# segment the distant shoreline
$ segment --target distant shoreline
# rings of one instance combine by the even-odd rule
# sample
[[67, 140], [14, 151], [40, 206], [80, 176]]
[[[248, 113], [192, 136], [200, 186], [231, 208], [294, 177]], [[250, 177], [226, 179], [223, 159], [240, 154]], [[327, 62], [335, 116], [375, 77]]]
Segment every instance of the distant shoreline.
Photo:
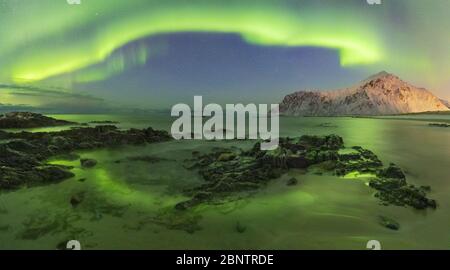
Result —
[[450, 123], [450, 118], [448, 119], [421, 118], [409, 117], [407, 116], [431, 116], [435, 115], [442, 116], [450, 116], [450, 111], [437, 111], [435, 112], [428, 112], [412, 113], [400, 114], [378, 115], [337, 115], [323, 116], [325, 115], [317, 116], [302, 116], [284, 115], [280, 115], [281, 118], [297, 118], [301, 117], [306, 118], [353, 118], [374, 119], [398, 120], [424, 121], [433, 122], [439, 122]]

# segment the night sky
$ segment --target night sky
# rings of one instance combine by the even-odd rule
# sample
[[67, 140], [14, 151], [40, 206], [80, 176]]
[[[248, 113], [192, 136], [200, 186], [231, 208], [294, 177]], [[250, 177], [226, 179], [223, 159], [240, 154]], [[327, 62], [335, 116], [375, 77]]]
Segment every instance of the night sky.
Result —
[[183, 0], [146, 1], [142, 0], [113, 1], [109, 0], [82, 0], [81, 5], [68, 5], [65, 0], [26, 1], [22, 0], [0, 0], [0, 104], [42, 107], [56, 106], [67, 107], [117, 106], [150, 109], [168, 108], [177, 102], [192, 102], [193, 95], [203, 95], [206, 102], [224, 103], [234, 102], [276, 103], [285, 95], [297, 90], [333, 89], [348, 86], [382, 70], [394, 73], [416, 85], [427, 87], [439, 97], [450, 99], [450, 0], [384, 0], [382, 5], [370, 6], [363, 0], [320, 1], [278, 0]]

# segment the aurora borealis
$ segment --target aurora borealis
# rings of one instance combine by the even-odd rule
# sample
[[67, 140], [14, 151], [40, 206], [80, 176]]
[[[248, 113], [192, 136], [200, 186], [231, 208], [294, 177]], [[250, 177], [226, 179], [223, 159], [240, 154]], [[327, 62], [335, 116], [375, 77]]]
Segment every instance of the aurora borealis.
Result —
[[[319, 88], [339, 86], [372, 73], [387, 69], [413, 82], [431, 89], [442, 98], [449, 98], [450, 76], [450, 19], [448, 13], [450, 2], [446, 0], [421, 1], [417, 0], [386, 0], [380, 5], [368, 5], [364, 0], [347, 0], [343, 1], [257, 0], [242, 1], [232, 0], [131, 0], [125, 1], [85, 0], [79, 5], [70, 5], [64, 0], [23, 1], [18, 0], [1, 0], [0, 5], [0, 82], [6, 84], [26, 84], [61, 87], [61, 91], [91, 93], [106, 99], [138, 103], [143, 106], [142, 97], [152, 98], [151, 105], [168, 102], [188, 89], [194, 89], [223, 96], [234, 91], [254, 96], [260, 84], [248, 82], [265, 76], [262, 85], [272, 85], [261, 91], [261, 95], [275, 99], [282, 95], [276, 92], [305, 87]], [[194, 38], [191, 45], [203, 42], [202, 49], [190, 58], [192, 68], [202, 71], [205, 78], [215, 77], [206, 70], [216, 70], [225, 76], [204, 84], [186, 81], [173, 68], [177, 65], [168, 66], [163, 75], [158, 70], [158, 62], [177, 62], [173, 56], [189, 50], [185, 43], [174, 45], [177, 51], [171, 51], [174, 40], [184, 41]], [[227, 57], [223, 50], [232, 50], [236, 49], [263, 50], [266, 55], [264, 61], [255, 61], [255, 56], [248, 58], [244, 55], [234, 58], [243, 60], [224, 66], [220, 55]], [[236, 77], [230, 70], [246, 61], [246, 69], [257, 73], [247, 79], [238, 77], [233, 90], [224, 86], [225, 79]], [[196, 62], [204, 48], [215, 49], [211, 62], [201, 65]], [[283, 70], [284, 62], [292, 61], [292, 54], [278, 52], [292, 49], [299, 62], [288, 66], [291, 70], [297, 66], [298, 74]], [[158, 75], [170, 81], [178, 81], [175, 85], [150, 77]], [[278, 63], [282, 71], [270, 70], [271, 61]], [[214, 35], [226, 37], [222, 46], [214, 39]], [[118, 78], [129, 85], [125, 91], [122, 84], [113, 82]], [[300, 74], [306, 67], [315, 70], [315, 74], [304, 73]], [[163, 102], [155, 102], [155, 95], [159, 96]], [[320, 58], [320, 54], [329, 54], [333, 56]], [[276, 74], [268, 79], [266, 74]], [[341, 74], [348, 77], [342, 80]], [[291, 79], [296, 76], [303, 79]]]

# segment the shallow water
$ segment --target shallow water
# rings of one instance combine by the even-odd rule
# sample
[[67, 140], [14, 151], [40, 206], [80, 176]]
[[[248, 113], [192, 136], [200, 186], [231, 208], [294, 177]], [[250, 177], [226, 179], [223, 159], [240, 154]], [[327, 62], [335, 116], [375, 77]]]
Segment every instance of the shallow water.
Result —
[[[100, 163], [92, 169], [81, 169], [78, 161], [51, 159], [52, 163], [72, 165], [76, 177], [56, 184], [0, 194], [0, 249], [55, 249], [57, 245], [71, 239], [80, 240], [83, 249], [332, 249], [364, 249], [368, 240], [380, 240], [383, 249], [448, 249], [450, 245], [450, 187], [448, 174], [450, 161], [450, 129], [427, 126], [427, 121], [360, 118], [303, 118], [281, 117], [280, 122], [281, 136], [299, 136], [304, 134], [327, 135], [332, 133], [343, 136], [346, 146], [358, 145], [374, 151], [386, 165], [393, 161], [406, 171], [408, 182], [418, 185], [429, 185], [433, 188], [429, 196], [439, 202], [438, 210], [417, 211], [410, 208], [391, 206], [381, 206], [373, 196], [374, 190], [366, 186], [367, 178], [340, 178], [329, 175], [317, 175], [310, 171], [293, 170], [252, 195], [220, 205], [203, 205], [182, 215], [174, 214], [173, 205], [185, 199], [180, 193], [184, 188], [199, 184], [202, 180], [196, 173], [183, 167], [183, 161], [191, 157], [192, 151], [206, 152], [217, 146], [251, 147], [252, 141], [226, 141], [218, 142], [196, 141], [175, 141], [138, 147], [127, 146], [95, 151], [76, 152], [84, 158], [95, 158]], [[121, 128], [146, 127], [169, 130], [172, 119], [164, 115], [142, 116], [92, 115], [55, 115], [56, 118], [81, 122], [100, 120], [118, 121]], [[393, 231], [380, 226], [377, 221], [379, 215], [392, 217], [402, 225], [399, 231]], [[159, 162], [125, 161], [126, 156], [152, 155], [164, 159]], [[70, 198], [75, 194], [83, 198], [82, 203], [75, 208], [70, 205]], [[286, 186], [286, 180], [293, 176], [300, 180], [297, 186]], [[56, 131], [59, 127], [31, 130], [34, 131]], [[450, 116], [440, 116], [439, 121], [450, 121]], [[238, 223], [246, 230], [240, 233], [236, 228]]]

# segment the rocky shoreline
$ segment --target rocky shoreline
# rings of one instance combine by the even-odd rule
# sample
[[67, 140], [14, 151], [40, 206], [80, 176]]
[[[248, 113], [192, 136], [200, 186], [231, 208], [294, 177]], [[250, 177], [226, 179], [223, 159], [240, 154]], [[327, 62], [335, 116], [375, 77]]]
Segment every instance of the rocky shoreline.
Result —
[[50, 117], [45, 116], [40, 114], [28, 112], [8, 112], [10, 113], [0, 114], [0, 129], [15, 128], [27, 128], [48, 127], [55, 126], [72, 125], [76, 125], [77, 123], [64, 120], [55, 119]]
[[[138, 129], [120, 130], [115, 126], [109, 125], [103, 126], [75, 128], [56, 132], [28, 132], [24, 131], [17, 133], [13, 133], [4, 131], [0, 131], [0, 140], [6, 141], [0, 144], [0, 190], [7, 190], [16, 189], [25, 186], [33, 186], [59, 182], [75, 175], [70, 171], [70, 167], [58, 165], [52, 165], [45, 163], [48, 158], [59, 155], [70, 155], [73, 151], [112, 147], [123, 145], [142, 145], [148, 143], [153, 143], [171, 140], [170, 135], [164, 131], [155, 130], [151, 128], [143, 129]], [[82, 166], [95, 166], [94, 161], [87, 160], [81, 160]]]
[[[217, 149], [211, 153], [205, 154], [193, 153], [194, 158], [187, 161], [187, 168], [197, 170], [206, 182], [198, 187], [185, 191], [186, 195], [191, 196], [189, 200], [178, 203], [175, 208], [179, 210], [184, 210], [202, 203], [217, 203], [240, 192], [253, 191], [265, 186], [269, 180], [275, 179], [292, 169], [306, 169], [314, 165], [320, 167], [323, 171], [339, 176], [344, 176], [354, 174], [365, 174], [370, 175], [369, 186], [376, 190], [375, 196], [385, 205], [409, 206], [417, 209], [436, 208], [436, 201], [426, 197], [430, 187], [417, 187], [407, 183], [406, 177], [400, 168], [394, 164], [384, 167], [382, 163], [373, 152], [358, 146], [351, 148], [349, 153], [340, 153], [344, 148], [344, 143], [341, 137], [335, 135], [323, 136], [304, 136], [297, 138], [280, 138], [280, 147], [273, 151], [260, 151], [260, 144], [256, 143], [252, 149], [248, 151], [236, 148]], [[297, 179], [288, 180], [288, 185], [295, 185]]]
[[[247, 193], [256, 191], [264, 186], [271, 180], [278, 178], [292, 169], [300, 169], [319, 168], [320, 174], [327, 173], [342, 177], [354, 177], [362, 174], [369, 177], [368, 185], [375, 190], [375, 195], [383, 205], [409, 206], [416, 209], [437, 208], [437, 202], [427, 197], [430, 187], [417, 187], [408, 183], [402, 170], [393, 163], [386, 167], [373, 152], [358, 146], [345, 149], [343, 139], [335, 134], [326, 136], [303, 136], [295, 138], [280, 138], [279, 147], [273, 151], [262, 151], [258, 141], [249, 151], [234, 147], [214, 149], [211, 153], [203, 154], [193, 151], [193, 158], [186, 161], [185, 168], [198, 171], [205, 181], [200, 185], [183, 192], [192, 199], [176, 204], [175, 209], [184, 210], [194, 207], [202, 203], [214, 204]], [[0, 190], [13, 190], [22, 187], [36, 186], [59, 182], [75, 176], [68, 166], [48, 164], [46, 161], [53, 156], [66, 156], [75, 160], [80, 159], [80, 165], [85, 168], [95, 167], [98, 161], [81, 158], [72, 152], [79, 150], [86, 150], [127, 145], [140, 145], [171, 140], [171, 136], [165, 131], [159, 131], [151, 128], [122, 130], [113, 125], [100, 125], [93, 127], [73, 127], [67, 130], [52, 132], [30, 132], [24, 131], [16, 133], [0, 130], [0, 169]], [[126, 160], [153, 163], [159, 162], [161, 158], [150, 156], [127, 157]], [[292, 178], [287, 181], [288, 186], [298, 185], [298, 178]], [[50, 119], [55, 123], [62, 120]]]

